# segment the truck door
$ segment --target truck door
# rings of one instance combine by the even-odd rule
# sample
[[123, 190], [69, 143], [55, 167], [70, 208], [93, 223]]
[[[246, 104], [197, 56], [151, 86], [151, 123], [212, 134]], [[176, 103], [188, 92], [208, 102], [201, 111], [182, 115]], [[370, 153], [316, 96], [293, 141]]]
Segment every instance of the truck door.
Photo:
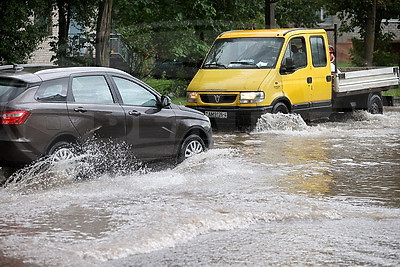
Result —
[[310, 69], [312, 81], [311, 86], [311, 111], [310, 115], [315, 118], [323, 116], [323, 113], [328, 113], [331, 109], [331, 93], [332, 95], [330, 63], [327, 59], [328, 59], [327, 44], [324, 37], [321, 35], [317, 35], [315, 36], [310, 36], [310, 42], [312, 62], [312, 66]]
[[289, 98], [292, 103], [292, 112], [296, 113], [300, 113], [303, 117], [308, 118], [308, 113], [310, 105], [310, 93], [311, 87], [310, 83], [311, 75], [308, 65], [307, 49], [306, 42], [304, 37], [294, 37], [288, 42], [281, 65], [280, 73], [282, 76], [282, 83], [284, 94]]

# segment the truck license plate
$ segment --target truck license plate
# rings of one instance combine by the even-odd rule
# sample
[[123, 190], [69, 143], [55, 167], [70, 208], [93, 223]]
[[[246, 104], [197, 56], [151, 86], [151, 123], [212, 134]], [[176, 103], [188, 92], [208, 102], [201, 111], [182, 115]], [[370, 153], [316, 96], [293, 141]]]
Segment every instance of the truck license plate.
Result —
[[205, 115], [210, 118], [227, 119], [228, 115], [227, 117], [227, 112], [213, 111], [205, 111]]

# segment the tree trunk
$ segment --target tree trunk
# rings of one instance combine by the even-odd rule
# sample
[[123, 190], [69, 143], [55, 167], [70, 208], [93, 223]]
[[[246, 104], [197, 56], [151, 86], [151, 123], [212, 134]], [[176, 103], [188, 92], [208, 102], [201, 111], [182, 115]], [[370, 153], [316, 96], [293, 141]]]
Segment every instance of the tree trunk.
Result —
[[99, 12], [97, 21], [96, 32], [96, 66], [102, 66], [109, 67], [110, 49], [109, 42], [111, 30], [111, 24], [112, 8], [113, 0], [101, 0], [99, 4]]
[[66, 60], [68, 43], [69, 22], [70, 24], [69, 17], [69, 7], [68, 3], [64, 0], [58, 0], [57, 2], [58, 14], [58, 22], [59, 26], [58, 33], [57, 54], [56, 56], [58, 61], [58, 65], [62, 66], [66, 65]]
[[376, 16], [377, 0], [370, 0], [369, 2], [369, 6], [367, 15], [365, 32], [364, 41], [364, 54], [365, 64], [368, 66], [372, 66], [375, 37], [375, 30]]
[[275, 27], [275, 4], [276, 0], [265, 0], [265, 11], [264, 9], [265, 17], [265, 28], [268, 29], [274, 29]]

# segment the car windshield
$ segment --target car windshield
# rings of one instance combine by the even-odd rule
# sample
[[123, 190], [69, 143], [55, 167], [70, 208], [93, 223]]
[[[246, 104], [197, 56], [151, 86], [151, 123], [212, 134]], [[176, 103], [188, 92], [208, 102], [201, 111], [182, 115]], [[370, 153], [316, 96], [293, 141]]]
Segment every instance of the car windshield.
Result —
[[23, 92], [24, 92], [27, 87], [26, 83], [19, 80], [7, 78], [0, 78], [0, 102], [7, 102], [12, 100], [22, 93]]
[[274, 68], [281, 50], [284, 39], [277, 37], [268, 37], [262, 38], [256, 37], [258, 38], [233, 38], [219, 39], [215, 42], [202, 67], [203, 69], [212, 68], [236, 69], [247, 68]]

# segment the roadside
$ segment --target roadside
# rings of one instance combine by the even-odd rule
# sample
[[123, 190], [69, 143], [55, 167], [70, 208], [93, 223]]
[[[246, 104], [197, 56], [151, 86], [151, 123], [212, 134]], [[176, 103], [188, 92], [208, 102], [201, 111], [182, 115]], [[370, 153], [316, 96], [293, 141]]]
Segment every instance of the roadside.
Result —
[[390, 99], [391, 98], [389, 106], [400, 106], [400, 87], [395, 89], [394, 89], [383, 92], [382, 91], [382, 96]]

